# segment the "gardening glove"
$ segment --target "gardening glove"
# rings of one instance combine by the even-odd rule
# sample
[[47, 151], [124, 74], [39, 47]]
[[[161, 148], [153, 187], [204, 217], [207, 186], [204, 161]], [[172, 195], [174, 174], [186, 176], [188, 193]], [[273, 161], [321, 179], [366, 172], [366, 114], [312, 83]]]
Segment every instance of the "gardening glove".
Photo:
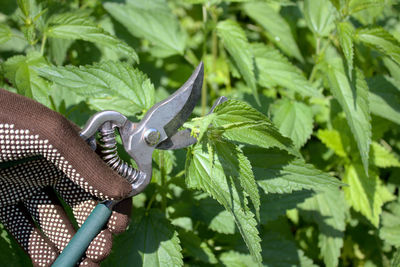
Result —
[[[52, 264], [76, 232], [71, 223], [58, 198], [57, 194], [71, 207], [78, 226], [82, 225], [99, 200], [118, 200], [123, 199], [131, 192], [131, 185], [105, 164], [102, 160], [79, 135], [81, 129], [57, 113], [34, 101], [19, 95], [0, 89], [0, 168], [0, 216], [0, 220], [30, 257], [34, 266], [48, 266]], [[125, 230], [128, 224], [131, 203], [131, 199], [125, 199], [116, 206], [107, 224], [97, 237], [92, 241], [80, 263], [84, 266], [98, 266], [99, 262], [110, 254], [112, 243], [112, 233], [119, 233]]]

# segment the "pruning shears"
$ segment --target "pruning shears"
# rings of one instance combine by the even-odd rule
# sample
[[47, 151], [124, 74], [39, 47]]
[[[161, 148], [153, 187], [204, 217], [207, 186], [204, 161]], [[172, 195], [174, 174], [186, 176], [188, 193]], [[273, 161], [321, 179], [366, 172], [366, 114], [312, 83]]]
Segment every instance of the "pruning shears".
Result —
[[[129, 181], [132, 187], [130, 196], [134, 196], [142, 192], [151, 181], [152, 173], [152, 154], [155, 149], [167, 150], [184, 148], [197, 142], [196, 138], [192, 136], [190, 129], [178, 130], [189, 117], [200, 97], [204, 74], [203, 63], [200, 63], [186, 83], [169, 97], [150, 108], [139, 123], [133, 123], [120, 113], [115, 111], [102, 111], [97, 113], [90, 118], [81, 132], [81, 137], [89, 143], [92, 149], [96, 149], [95, 135], [99, 132], [100, 138], [101, 154], [106, 163]], [[111, 215], [113, 206], [119, 201], [105, 201], [98, 204], [54, 263], [53, 266], [74, 266], [80, 259], [92, 240], [100, 231]], [[116, 148], [115, 130], [118, 129], [125, 151], [133, 158], [137, 165], [137, 169], [133, 168], [119, 158]], [[214, 109], [216, 105], [227, 99], [223, 97], [216, 101], [210, 112]]]

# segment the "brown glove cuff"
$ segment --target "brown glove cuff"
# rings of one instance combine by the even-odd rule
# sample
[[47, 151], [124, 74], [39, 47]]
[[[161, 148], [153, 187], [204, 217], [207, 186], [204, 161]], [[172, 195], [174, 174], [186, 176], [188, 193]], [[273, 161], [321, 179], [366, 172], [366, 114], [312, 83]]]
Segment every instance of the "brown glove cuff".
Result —
[[131, 190], [131, 185], [124, 179], [105, 164], [102, 160], [79, 136], [79, 128], [59, 114], [32, 100], [22, 96], [0, 89], [0, 106], [2, 111], [0, 114], [0, 161], [8, 161], [35, 155], [42, 155], [48, 160], [52, 162], [70, 178], [75, 183], [91, 194], [103, 199], [121, 199], [127, 196]]

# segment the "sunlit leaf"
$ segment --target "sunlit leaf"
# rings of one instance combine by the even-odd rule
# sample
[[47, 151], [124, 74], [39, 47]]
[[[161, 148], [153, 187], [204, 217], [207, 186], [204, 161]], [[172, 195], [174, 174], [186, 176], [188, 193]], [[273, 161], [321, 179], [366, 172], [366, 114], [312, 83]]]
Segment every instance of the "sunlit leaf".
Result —
[[[253, 214], [248, 207], [246, 195], [244, 194], [239, 181], [244, 171], [241, 166], [247, 164], [242, 160], [246, 158], [237, 151], [232, 151], [229, 145], [223, 142], [207, 143], [203, 141], [189, 150], [186, 166], [186, 183], [191, 188], [202, 190], [214, 198], [230, 212], [234, 218], [237, 227], [254, 259], [261, 265], [261, 253], [260, 238], [256, 227], [257, 223]], [[235, 169], [229, 169], [235, 164], [239, 167]]]
[[292, 56], [301, 61], [303, 61], [303, 58], [293, 36], [292, 31], [289, 25], [282, 16], [267, 3], [263, 2], [252, 2], [242, 5], [245, 11], [249, 16], [263, 27], [266, 31], [270, 40], [276, 44], [286, 55]]
[[353, 41], [354, 29], [350, 22], [341, 22], [337, 24], [337, 29], [340, 45], [341, 47], [347, 63], [348, 68], [348, 72], [351, 76], [351, 74], [353, 70], [353, 58], [354, 54], [353, 47]]
[[371, 114], [372, 113], [379, 116], [389, 120], [397, 124], [400, 124], [400, 86], [399, 82], [390, 77], [384, 76], [375, 76], [367, 80], [370, 89], [369, 98]]
[[327, 76], [332, 94], [333, 94], [340, 104], [346, 115], [346, 118], [357, 144], [363, 164], [365, 172], [368, 173], [368, 165], [369, 149], [371, 141], [371, 130], [368, 97], [368, 87], [360, 70], [354, 70], [351, 82], [345, 71], [342, 60], [338, 58], [329, 60], [326, 67]]
[[10, 40], [12, 35], [11, 30], [8, 26], [4, 24], [0, 24], [0, 44], [4, 43]]
[[217, 31], [218, 35], [222, 40], [224, 42], [224, 46], [227, 50], [234, 61], [240, 73], [243, 77], [247, 85], [252, 89], [255, 99], [259, 104], [256, 81], [254, 71], [254, 62], [253, 56], [250, 50], [250, 46], [245, 33], [238, 23], [231, 20], [226, 20], [218, 23], [217, 27]]
[[259, 185], [266, 193], [291, 193], [298, 190], [307, 189], [317, 191], [322, 191], [327, 190], [331, 187], [336, 188], [345, 185], [338, 180], [306, 163], [302, 160], [290, 155], [284, 151], [276, 149], [266, 149], [258, 147], [247, 147], [242, 150], [252, 165], [254, 174]]
[[371, 159], [374, 165], [378, 167], [384, 168], [391, 167], [400, 167], [400, 162], [398, 158], [390, 151], [386, 148], [376, 142], [372, 142], [371, 149]]
[[280, 86], [286, 88], [303, 96], [312, 96], [321, 97], [321, 93], [315, 89], [315, 88], [305, 77], [300, 70], [291, 63], [275, 49], [261, 44], [252, 44], [251, 49], [255, 59], [257, 70], [257, 80], [260, 86], [271, 88], [269, 87]]
[[50, 102], [49, 95], [51, 89], [50, 86], [46, 80], [40, 77], [34, 67], [39, 67], [44, 66], [47, 64], [43, 56], [36, 52], [32, 52], [25, 56], [15, 56], [10, 58], [3, 64], [3, 68], [6, 76], [13, 84], [17, 89], [19, 94], [21, 94], [31, 98], [47, 106], [50, 106]]
[[156, 56], [161, 57], [165, 57], [176, 54], [182, 55], [184, 52], [186, 40], [186, 35], [180, 28], [178, 21], [169, 8], [166, 1], [161, 0], [147, 1], [143, 0], [139, 1], [135, 0], [130, 0], [124, 4], [108, 2], [104, 4], [104, 8], [112, 15], [112, 17], [125, 26], [132, 35], [138, 38], [149, 40], [152, 44], [152, 48], [151, 52]]
[[289, 137], [293, 140], [294, 145], [298, 148], [302, 147], [310, 137], [312, 133], [313, 125], [313, 116], [311, 108], [301, 102], [291, 101], [287, 99], [285, 99], [275, 102], [270, 110], [273, 116], [273, 121], [277, 126], [282, 134]]
[[84, 13], [75, 12], [73, 13], [64, 13], [55, 15], [50, 18], [46, 30], [45, 34], [49, 37], [64, 39], [81, 40], [89, 41], [115, 49], [121, 52], [137, 61], [139, 60], [135, 50], [122, 41], [113, 36], [97, 25], [96, 24], [91, 17]]
[[319, 36], [327, 36], [333, 29], [335, 25], [334, 21], [336, 13], [335, 7], [333, 6], [329, 0], [304, 0], [304, 16], [306, 20], [308, 27]]
[[346, 198], [348, 202], [354, 209], [362, 214], [377, 228], [379, 224], [379, 216], [381, 213], [383, 204], [388, 201], [393, 200], [393, 195], [382, 184], [379, 178], [375, 173], [371, 173], [369, 177], [366, 176], [362, 169], [362, 165], [348, 165], [342, 180], [350, 186], [344, 188]]
[[50, 80], [63, 87], [68, 88], [77, 94], [88, 97], [89, 104], [98, 110], [111, 109], [117, 110], [126, 115], [133, 115], [139, 112], [149, 109], [154, 102], [154, 88], [150, 81], [145, 74], [127, 64], [108, 61], [88, 66], [75, 67], [71, 66], [61, 67], [49, 66], [38, 68], [40, 75]]
[[393, 60], [399, 64], [400, 64], [400, 42], [392, 35], [383, 28], [377, 27], [378, 28], [365, 29], [361, 29], [357, 31], [355, 35], [356, 39], [376, 49], [385, 55], [389, 56]]

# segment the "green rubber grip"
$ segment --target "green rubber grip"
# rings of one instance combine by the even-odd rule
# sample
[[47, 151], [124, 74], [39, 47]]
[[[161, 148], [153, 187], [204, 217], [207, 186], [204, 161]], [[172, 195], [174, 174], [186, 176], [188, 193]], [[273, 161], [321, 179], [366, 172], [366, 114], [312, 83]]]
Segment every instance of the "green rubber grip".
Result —
[[109, 207], [102, 203], [98, 204], [74, 236], [55, 261], [52, 266], [55, 267], [60, 267], [75, 266], [87, 249], [92, 240], [93, 240], [102, 229], [105, 224], [108, 220], [111, 215], [112, 211]]

